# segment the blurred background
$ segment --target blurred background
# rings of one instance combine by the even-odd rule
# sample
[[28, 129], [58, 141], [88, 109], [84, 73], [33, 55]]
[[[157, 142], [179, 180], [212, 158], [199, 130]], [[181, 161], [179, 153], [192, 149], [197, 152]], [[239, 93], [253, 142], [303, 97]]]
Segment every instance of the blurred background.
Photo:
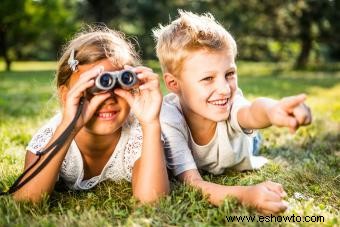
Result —
[[[177, 17], [178, 8], [198, 13], [210, 12], [236, 39], [238, 46], [238, 83], [249, 100], [262, 96], [277, 98], [303, 93], [308, 95], [306, 102], [313, 111], [313, 124], [299, 129], [293, 136], [287, 129], [272, 127], [260, 131], [264, 138], [261, 154], [274, 161], [260, 171], [241, 173], [231, 172], [219, 177], [204, 174], [204, 179], [223, 185], [248, 185], [268, 180], [282, 183], [287, 191], [290, 208], [284, 215], [322, 215], [327, 220], [318, 226], [339, 226], [340, 180], [340, 0], [249, 0], [245, 1], [209, 0], [42, 0], [0, 0], [0, 190], [8, 189], [22, 171], [27, 145], [34, 133], [59, 110], [59, 100], [53, 80], [62, 45], [86, 24], [105, 24], [109, 27], [124, 32], [137, 47], [145, 65], [160, 74], [160, 69], [155, 53], [152, 29]], [[212, 206], [191, 188], [174, 184], [172, 195], [155, 208], [139, 207], [131, 198], [131, 188], [128, 183], [102, 186], [90, 193], [59, 193], [52, 198], [50, 203], [42, 203], [41, 207], [20, 206], [9, 197], [0, 197], [0, 226], [119, 226], [123, 225], [150, 226], [227, 226], [225, 215], [248, 215], [253, 213], [231, 201], [227, 201], [218, 208]], [[161, 91], [166, 95], [167, 91], [161, 80]], [[296, 193], [301, 194], [304, 199], [293, 197]], [[277, 226], [277, 223], [266, 223], [270, 226]]]
[[61, 45], [71, 38], [73, 34], [85, 24], [105, 24], [111, 28], [119, 30], [125, 33], [132, 39], [144, 60], [155, 59], [154, 42], [151, 30], [159, 24], [165, 24], [176, 17], [178, 8], [199, 13], [211, 12], [217, 20], [227, 28], [236, 39], [239, 49], [238, 59], [249, 61], [288, 62], [295, 68], [313, 67], [334, 62], [340, 60], [340, 0], [259, 0], [237, 1], [205, 0], [174, 0], [170, 1], [164, 0], [0, 0], [0, 60], [3, 66], [3, 70], [10, 70], [12, 61], [56, 61], [60, 53]]

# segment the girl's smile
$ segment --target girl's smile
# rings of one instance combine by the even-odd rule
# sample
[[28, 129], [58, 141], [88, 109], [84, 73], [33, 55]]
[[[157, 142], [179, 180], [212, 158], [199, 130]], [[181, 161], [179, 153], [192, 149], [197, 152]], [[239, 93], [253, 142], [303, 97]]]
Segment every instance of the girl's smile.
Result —
[[107, 111], [103, 112], [96, 113], [96, 117], [101, 120], [114, 120], [118, 115], [119, 111], [114, 111], [106, 112]]

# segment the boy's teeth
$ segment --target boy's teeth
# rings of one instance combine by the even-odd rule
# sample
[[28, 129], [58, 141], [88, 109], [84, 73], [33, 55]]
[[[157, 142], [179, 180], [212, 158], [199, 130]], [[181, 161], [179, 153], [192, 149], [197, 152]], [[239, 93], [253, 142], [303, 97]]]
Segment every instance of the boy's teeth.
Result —
[[218, 100], [214, 101], [208, 102], [214, 105], [225, 105], [227, 102], [227, 100]]

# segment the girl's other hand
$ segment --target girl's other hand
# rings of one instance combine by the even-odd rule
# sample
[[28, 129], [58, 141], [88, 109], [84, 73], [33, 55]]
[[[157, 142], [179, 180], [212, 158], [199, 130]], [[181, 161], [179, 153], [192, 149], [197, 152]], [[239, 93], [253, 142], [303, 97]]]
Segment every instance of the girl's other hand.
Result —
[[114, 93], [126, 99], [132, 110], [141, 124], [144, 125], [151, 124], [159, 121], [159, 116], [161, 105], [162, 99], [162, 95], [160, 89], [159, 76], [152, 71], [152, 69], [142, 66], [140, 66], [133, 68], [129, 66], [125, 66], [125, 69], [129, 69], [135, 72], [140, 82], [140, 87], [129, 90], [119, 89], [115, 89]]

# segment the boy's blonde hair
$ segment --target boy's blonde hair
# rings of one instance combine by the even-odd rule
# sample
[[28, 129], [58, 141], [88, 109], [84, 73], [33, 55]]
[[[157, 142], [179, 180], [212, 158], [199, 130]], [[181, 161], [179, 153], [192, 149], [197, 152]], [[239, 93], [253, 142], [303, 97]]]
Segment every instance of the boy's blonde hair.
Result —
[[224, 50], [231, 51], [235, 58], [237, 52], [237, 48], [235, 40], [226, 29], [223, 28], [214, 18], [210, 13], [199, 15], [181, 10], [178, 10], [179, 17], [168, 25], [165, 26], [159, 25], [159, 27], [153, 30], [154, 37], [157, 43], [156, 46], [157, 56], [159, 59], [163, 73], [169, 72], [174, 75], [179, 75], [182, 69], [183, 61], [194, 51], [205, 49], [213, 51]]
[[63, 49], [63, 53], [58, 63], [56, 75], [56, 80], [58, 89], [62, 85], [67, 84], [73, 72], [68, 64], [68, 60], [73, 49], [74, 52], [74, 57], [79, 63], [79, 65], [90, 64], [104, 59], [109, 58], [117, 68], [123, 68], [124, 65], [129, 65], [133, 66], [139, 63], [139, 57], [133, 46], [125, 37], [122, 33], [110, 29], [105, 26], [101, 26], [97, 27], [93, 26], [88, 26], [84, 30], [76, 35]]

